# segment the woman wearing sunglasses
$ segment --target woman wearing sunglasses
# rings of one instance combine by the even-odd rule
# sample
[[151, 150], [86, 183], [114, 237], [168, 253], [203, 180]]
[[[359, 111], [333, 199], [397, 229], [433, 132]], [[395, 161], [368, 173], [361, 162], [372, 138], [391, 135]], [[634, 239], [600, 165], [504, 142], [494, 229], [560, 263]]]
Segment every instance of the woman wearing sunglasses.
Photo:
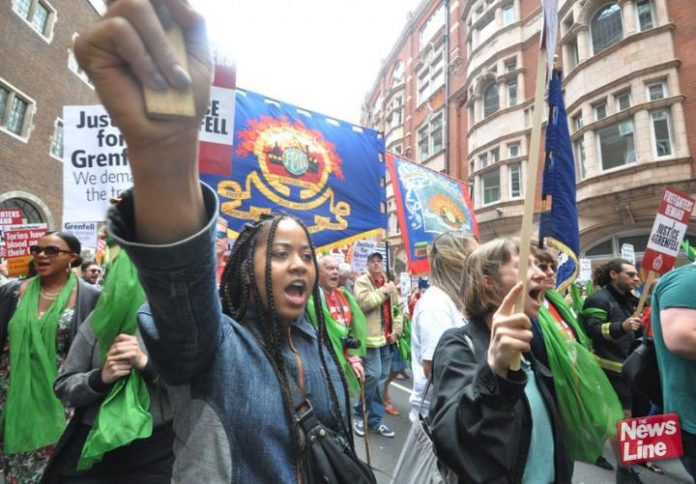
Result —
[[36, 276], [3, 286], [0, 292], [0, 406], [3, 416], [2, 427], [4, 431], [0, 446], [5, 482], [31, 483], [38, 481], [57, 441], [64, 430], [67, 420], [66, 410], [53, 393], [53, 382], [80, 324], [94, 308], [99, 292], [96, 288], [78, 279], [70, 269], [80, 265], [80, 242], [73, 234], [62, 232], [51, 232], [43, 236], [30, 249]]

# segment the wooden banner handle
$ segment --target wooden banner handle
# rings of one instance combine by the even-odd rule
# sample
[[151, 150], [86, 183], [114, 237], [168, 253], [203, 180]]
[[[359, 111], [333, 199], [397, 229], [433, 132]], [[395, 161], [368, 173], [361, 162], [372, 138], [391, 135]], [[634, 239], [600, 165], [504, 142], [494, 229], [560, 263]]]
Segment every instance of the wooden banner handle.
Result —
[[641, 294], [638, 305], [632, 317], [640, 317], [648, 295], [652, 286], [657, 275], [655, 271], [649, 270], [644, 286], [644, 288]]
[[[539, 167], [539, 157], [541, 145], [542, 116], [544, 109], [546, 78], [546, 49], [542, 48], [539, 53], [532, 122], [532, 127], [530, 143], [530, 148], [527, 166], [527, 179], [520, 237], [520, 249], [518, 269], [518, 281], [523, 282], [526, 287], [533, 222], [534, 203], [536, 195], [536, 189]], [[524, 312], [525, 300], [528, 294], [525, 288], [515, 306], [515, 312]], [[521, 352], [511, 361], [509, 368], [514, 371], [520, 370]]]
[[[143, 85], [147, 115], [153, 119], [171, 119], [192, 118], [196, 115], [192, 86], [184, 90], [179, 90], [171, 88], [163, 91], [158, 91]], [[188, 59], [182, 31], [178, 25], [174, 24], [166, 32], [172, 47], [182, 68], [188, 73], [189, 72]]]

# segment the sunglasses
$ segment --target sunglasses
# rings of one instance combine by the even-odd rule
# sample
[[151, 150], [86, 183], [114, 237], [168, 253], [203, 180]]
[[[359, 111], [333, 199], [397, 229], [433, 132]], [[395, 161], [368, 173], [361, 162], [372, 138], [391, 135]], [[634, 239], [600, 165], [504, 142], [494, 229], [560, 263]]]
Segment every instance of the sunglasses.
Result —
[[549, 269], [555, 271], [556, 269], [555, 265], [553, 264], [542, 262], [540, 263], [538, 263], [537, 266], [541, 271], [545, 272]]
[[216, 238], [220, 239], [227, 238], [227, 233], [224, 231], [217, 231], [216, 234]]
[[63, 250], [56, 246], [50, 246], [42, 247], [38, 245], [32, 245], [29, 247], [29, 251], [32, 256], [37, 256], [43, 252], [46, 256], [51, 257], [55, 257], [62, 253], [73, 254], [73, 252], [68, 250]]

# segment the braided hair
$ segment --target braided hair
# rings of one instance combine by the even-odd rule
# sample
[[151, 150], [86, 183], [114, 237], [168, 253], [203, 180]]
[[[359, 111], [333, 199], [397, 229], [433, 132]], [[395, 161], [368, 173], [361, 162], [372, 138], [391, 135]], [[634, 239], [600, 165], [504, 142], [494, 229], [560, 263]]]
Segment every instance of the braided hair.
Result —
[[[280, 222], [286, 219], [290, 219], [299, 225], [305, 233], [311, 250], [313, 265], [318, 276], [319, 271], [313, 243], [306, 226], [297, 218], [284, 213], [263, 215], [257, 222], [245, 225], [234, 245], [222, 275], [219, 290], [223, 312], [251, 330], [272, 366], [280, 386], [284, 404], [287, 424], [293, 436], [295, 458], [299, 463], [303, 447], [301, 434], [295, 420], [291, 394], [281, 346], [283, 340], [282, 327], [273, 296], [271, 254], [277, 228]], [[337, 393], [329, 374], [325, 352], [331, 356], [340, 376], [346, 403], [345, 414], [347, 418], [351, 419], [350, 402], [346, 381], [337, 358], [329, 342], [321, 304], [315, 304], [318, 349], [323, 373], [328, 385], [331, 402], [331, 411], [337, 421], [341, 423], [351, 446], [354, 445], [352, 433], [341, 415]], [[254, 253], [264, 239], [266, 243], [265, 278], [264, 290], [266, 305], [261, 304], [261, 293], [255, 277]], [[311, 293], [315, 301], [320, 301], [318, 281], [317, 276]], [[247, 318], [250, 301], [256, 303], [254, 309], [257, 313], [258, 318]]]

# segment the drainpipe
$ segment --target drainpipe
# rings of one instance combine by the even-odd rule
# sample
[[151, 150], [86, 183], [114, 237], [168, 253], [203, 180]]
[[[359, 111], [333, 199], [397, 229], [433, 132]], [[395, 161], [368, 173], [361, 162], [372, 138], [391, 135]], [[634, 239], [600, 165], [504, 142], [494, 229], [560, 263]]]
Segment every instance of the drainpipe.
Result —
[[445, 156], [444, 163], [445, 171], [449, 176], [450, 172], [450, 168], [449, 153], [450, 155], [449, 142], [450, 137], [449, 132], [449, 105], [450, 101], [449, 82], [449, 54], [450, 50], [449, 45], [450, 20], [449, 5], [449, 0], [443, 0], [445, 12], [445, 30], [444, 37], [445, 41], [444, 46], [445, 53], [444, 72], [444, 83], [445, 96], [444, 107], [445, 112], [444, 121], [444, 138]]

